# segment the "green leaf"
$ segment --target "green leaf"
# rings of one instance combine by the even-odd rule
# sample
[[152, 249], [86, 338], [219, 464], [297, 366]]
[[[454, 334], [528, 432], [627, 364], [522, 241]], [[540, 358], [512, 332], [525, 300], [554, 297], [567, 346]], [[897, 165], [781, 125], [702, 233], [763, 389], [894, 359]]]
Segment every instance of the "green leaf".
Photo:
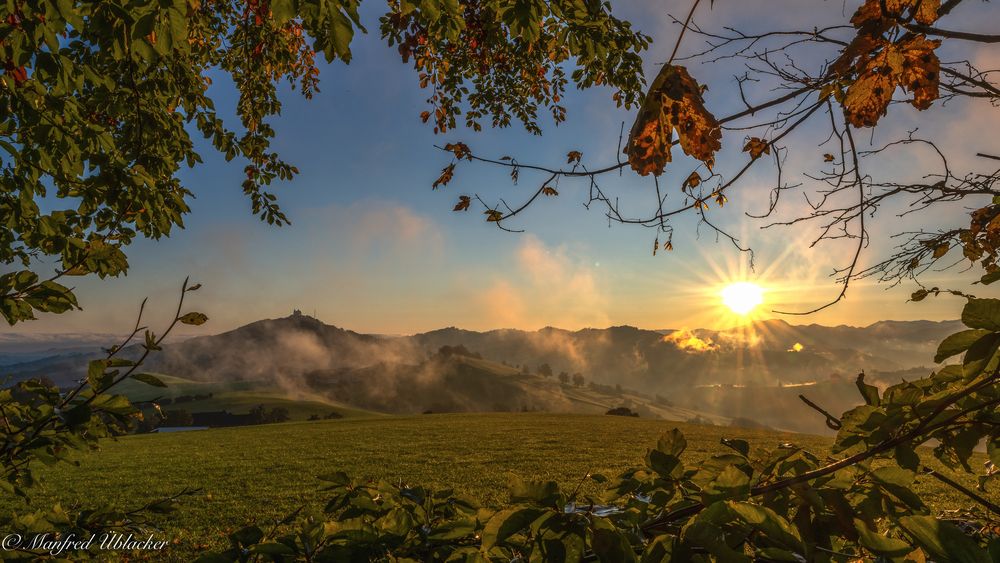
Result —
[[687, 447], [687, 441], [679, 429], [675, 428], [659, 437], [657, 448], [660, 451], [678, 458]]
[[487, 551], [494, 546], [500, 544], [512, 535], [526, 528], [541, 515], [546, 511], [542, 509], [533, 507], [519, 507], [499, 511], [487, 522], [482, 533], [482, 548]]
[[592, 549], [602, 563], [634, 563], [637, 559], [634, 550], [625, 534], [617, 529], [613, 524], [602, 518], [597, 518], [592, 528]]
[[442, 541], [455, 540], [472, 536], [476, 530], [476, 522], [473, 517], [472, 519], [454, 520], [432, 528], [427, 537], [428, 540], [435, 541]]
[[991, 331], [1000, 331], [1000, 300], [996, 299], [986, 299], [970, 298], [963, 310], [962, 315], [962, 321], [967, 327], [977, 329], [983, 329]]
[[295, 550], [285, 544], [274, 542], [262, 543], [254, 545], [249, 549], [250, 553], [273, 556], [295, 555]]
[[511, 503], [518, 503], [527, 502], [559, 509], [562, 509], [562, 496], [557, 483], [553, 481], [526, 481], [519, 479], [515, 479], [510, 486]]
[[112, 379], [106, 370], [108, 364], [107, 360], [94, 360], [88, 363], [88, 371], [87, 380], [91, 387], [97, 391], [102, 391], [111, 383]]
[[868, 525], [856, 518], [854, 520], [854, 527], [858, 532], [858, 541], [864, 548], [872, 551], [880, 555], [884, 555], [890, 557], [897, 557], [908, 554], [913, 550], [913, 546], [902, 540], [885, 536], [875, 531], [868, 529]]
[[877, 387], [864, 383], [865, 373], [858, 374], [856, 381], [856, 385], [865, 401], [867, 405], [874, 406], [879, 406], [880, 404], [879, 392]]
[[946, 359], [966, 351], [976, 342], [982, 338], [993, 333], [989, 330], [977, 329], [969, 329], [951, 335], [944, 339], [939, 346], [934, 359], [935, 363], [941, 363]]
[[198, 312], [191, 312], [184, 315], [178, 319], [183, 324], [199, 326], [207, 322], [208, 318], [205, 314]]
[[730, 509], [744, 522], [764, 534], [772, 541], [787, 549], [800, 553], [803, 549], [802, 541], [798, 531], [772, 509], [748, 502], [731, 502], [727, 503]]
[[722, 438], [721, 440], [721, 444], [731, 448], [745, 457], [749, 456], [749, 444], [746, 440]]
[[161, 380], [157, 377], [151, 374], [145, 373], [137, 373], [130, 376], [134, 379], [152, 386], [164, 388], [168, 386]]
[[926, 551], [937, 561], [941, 563], [991, 563], [989, 555], [979, 547], [976, 541], [969, 537], [957, 527], [949, 523], [941, 521], [931, 516], [913, 515], [899, 518], [899, 525]]
[[728, 465], [711, 484], [703, 490], [702, 495], [703, 498], [702, 502], [707, 505], [720, 500], [744, 500], [749, 496], [750, 488], [750, 479], [748, 475], [733, 465]]

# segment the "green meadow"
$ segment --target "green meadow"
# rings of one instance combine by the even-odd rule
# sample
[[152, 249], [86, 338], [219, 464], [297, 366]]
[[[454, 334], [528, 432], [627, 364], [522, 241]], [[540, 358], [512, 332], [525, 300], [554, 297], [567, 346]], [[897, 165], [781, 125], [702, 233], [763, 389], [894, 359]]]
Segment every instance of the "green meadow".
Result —
[[[725, 448], [719, 444], [722, 437], [747, 439], [756, 447], [773, 447], [788, 441], [822, 455], [832, 441], [825, 437], [612, 416], [505, 413], [501, 414], [449, 414], [400, 417], [359, 418], [131, 436], [105, 442], [101, 450], [78, 456], [79, 466], [62, 465], [37, 467], [43, 482], [33, 490], [32, 504], [93, 504], [95, 498], [119, 508], [135, 508], [158, 496], [170, 495], [188, 487], [201, 490], [183, 500], [179, 512], [159, 519], [163, 526], [159, 535], [173, 542], [167, 550], [155, 555], [155, 560], [182, 561], [193, 559], [200, 550], [224, 545], [226, 533], [251, 522], [266, 526], [302, 506], [322, 507], [324, 499], [318, 475], [342, 470], [359, 479], [378, 479], [457, 490], [493, 507], [507, 502], [506, 487], [513, 477], [556, 481], [571, 489], [590, 471], [612, 475], [642, 463], [647, 448], [666, 430], [680, 428], [690, 443], [684, 457], [694, 462]], [[919, 487], [933, 507], [944, 510], [970, 505], [964, 498], [941, 488], [931, 477], [921, 477]], [[973, 475], [947, 473], [972, 488], [976, 482]]]

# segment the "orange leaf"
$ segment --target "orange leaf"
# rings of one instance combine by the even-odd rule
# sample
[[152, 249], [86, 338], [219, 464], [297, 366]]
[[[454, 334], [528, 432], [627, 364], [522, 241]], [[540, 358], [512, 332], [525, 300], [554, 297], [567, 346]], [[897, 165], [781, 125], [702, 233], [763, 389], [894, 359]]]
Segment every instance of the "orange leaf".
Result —
[[824, 160], [824, 162], [830, 162], [834, 161], [835, 156], [829, 153], [825, 153], [823, 156]]
[[641, 175], [660, 175], [671, 158], [671, 151], [673, 131], [677, 131], [680, 145], [684, 153], [704, 162], [710, 169], [714, 164], [714, 155], [721, 147], [721, 128], [717, 120], [704, 106], [701, 87], [683, 66], [664, 65], [650, 87], [631, 131], [624, 151], [628, 156], [631, 167]]
[[551, 187], [547, 186], [546, 186], [542, 188], [542, 193], [547, 196], [557, 196], [558, 194], [557, 190]]

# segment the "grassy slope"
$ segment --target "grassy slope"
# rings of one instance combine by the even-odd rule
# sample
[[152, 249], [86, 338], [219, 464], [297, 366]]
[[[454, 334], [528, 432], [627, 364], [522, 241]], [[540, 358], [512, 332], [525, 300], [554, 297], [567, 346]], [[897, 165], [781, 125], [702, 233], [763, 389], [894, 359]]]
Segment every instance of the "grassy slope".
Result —
[[235, 414], [244, 414], [257, 405], [262, 405], [266, 408], [285, 407], [292, 421], [306, 420], [312, 415], [325, 416], [333, 410], [348, 418], [380, 416], [379, 414], [347, 406], [316, 395], [300, 395], [294, 398], [289, 396], [286, 390], [276, 388], [268, 382], [250, 381], [224, 382], [201, 382], [163, 374], [153, 374], [167, 384], [166, 388], [155, 387], [129, 379], [116, 387], [115, 392], [127, 395], [132, 401], [144, 401], [188, 395], [205, 395], [212, 392], [212, 398], [166, 405], [162, 405], [164, 410], [182, 409], [191, 412], [228, 411]]
[[[185, 501], [182, 510], [165, 523], [164, 535], [179, 542], [166, 555], [172, 560], [187, 560], [203, 545], [219, 546], [226, 531], [248, 522], [267, 524], [303, 504], [321, 507], [324, 497], [314, 476], [341, 469], [356, 477], [418, 483], [438, 488], [451, 487], [493, 506], [506, 502], [506, 486], [511, 477], [552, 479], [572, 488], [587, 471], [611, 474], [641, 463], [646, 450], [662, 432], [678, 426], [686, 435], [690, 445], [685, 457], [693, 462], [720, 450], [720, 437], [745, 438], [756, 446], [771, 447], [787, 440], [822, 453], [830, 442], [827, 438], [742, 429], [692, 425], [665, 421], [604, 416], [531, 414], [466, 414], [356, 419], [209, 430], [174, 434], [131, 436], [106, 444], [101, 452], [82, 455], [80, 466], [39, 467], [37, 473], [46, 480], [34, 492], [34, 503], [92, 504], [94, 498], [122, 507], [136, 507], [154, 495], [166, 495], [187, 487], [201, 487], [205, 491]], [[967, 505], [962, 499], [942, 493], [929, 478], [919, 484], [937, 509]], [[973, 486], [973, 477], [961, 475], [959, 481]]]

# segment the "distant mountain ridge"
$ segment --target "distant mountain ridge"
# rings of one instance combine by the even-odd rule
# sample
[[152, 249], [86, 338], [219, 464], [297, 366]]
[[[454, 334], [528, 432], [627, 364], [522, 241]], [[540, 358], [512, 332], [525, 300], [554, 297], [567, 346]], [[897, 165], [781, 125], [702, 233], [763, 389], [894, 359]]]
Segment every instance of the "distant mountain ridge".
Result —
[[[930, 371], [937, 343], [960, 328], [960, 321], [882, 321], [865, 327], [797, 325], [774, 319], [727, 331], [701, 329], [649, 330], [626, 326], [571, 331], [550, 327], [534, 331], [503, 329], [480, 332], [450, 327], [410, 336], [369, 335], [327, 324], [300, 313], [286, 318], [260, 320], [227, 332], [170, 343], [148, 360], [147, 370], [205, 382], [265, 381], [294, 395], [299, 392], [318, 393], [333, 401], [380, 412], [421, 412], [425, 410], [553, 410], [577, 412], [585, 403], [567, 399], [558, 384], [558, 374], [579, 374], [604, 406], [625, 395], [657, 416], [666, 416], [653, 405], [730, 418], [743, 418], [790, 430], [822, 430], [791, 417], [803, 389], [817, 395], [834, 409], [857, 401], [852, 378], [863, 369], [872, 383], [889, 383]], [[78, 380], [95, 353], [75, 351], [5, 366], [0, 371], [18, 378], [46, 376], [64, 386]], [[486, 363], [441, 362], [442, 352], [451, 349]], [[123, 353], [137, 356], [138, 346]]]

